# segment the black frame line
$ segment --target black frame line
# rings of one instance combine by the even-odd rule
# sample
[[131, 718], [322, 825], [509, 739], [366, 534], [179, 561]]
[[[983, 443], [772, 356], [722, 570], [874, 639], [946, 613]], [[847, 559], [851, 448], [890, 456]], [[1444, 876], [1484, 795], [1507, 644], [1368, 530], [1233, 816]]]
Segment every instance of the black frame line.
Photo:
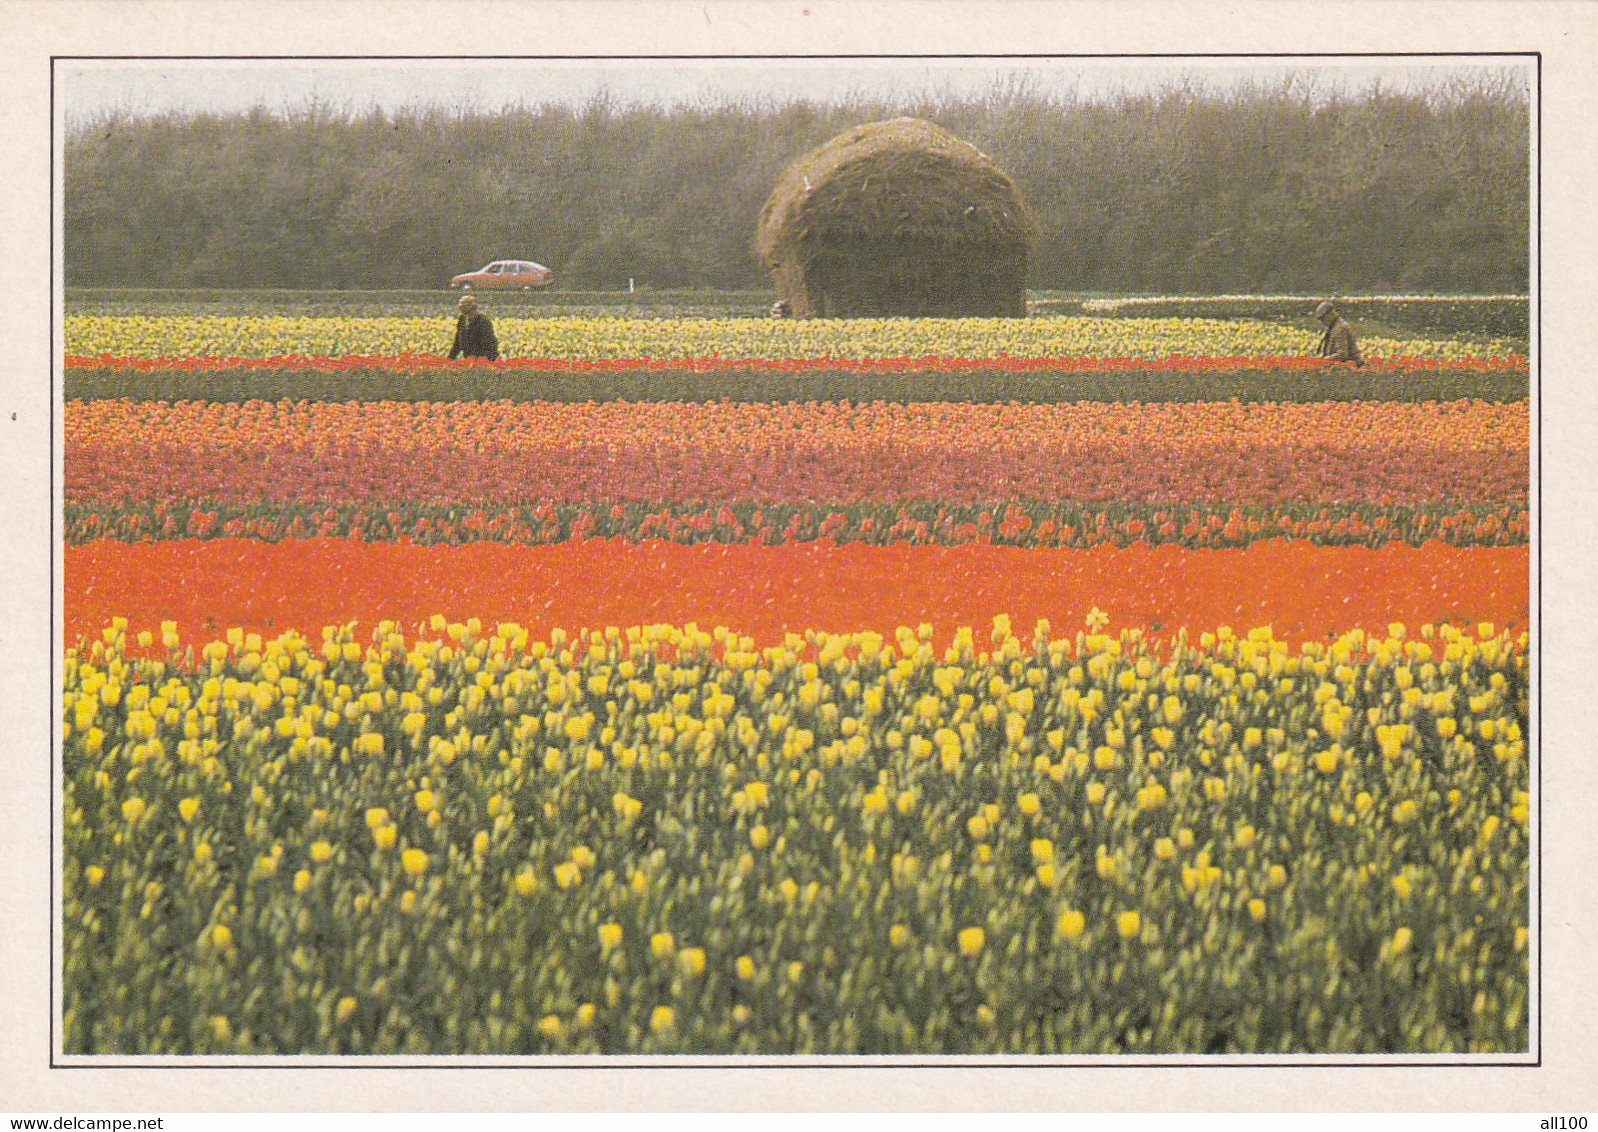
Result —
[[[916, 61], [1277, 59], [1281, 60], [1457, 58], [1534, 60], [1535, 75], [1531, 198], [1537, 215], [1529, 236], [1536, 260], [1531, 345], [1531, 399], [1539, 410], [1535, 443], [1531, 445], [1534, 532], [1528, 545], [1535, 565], [1528, 573], [1535, 627], [1528, 659], [1535, 688], [1535, 743], [1536, 787], [1531, 862], [1535, 889], [1536, 1006], [1534, 1060], [1497, 1060], [1521, 1055], [1475, 1055], [1475, 1060], [1434, 1059], [1427, 1055], [1372, 1055], [1362, 1060], [1318, 1060], [1314, 1054], [1222, 1056], [1174, 1055], [1158, 1059], [1113, 1055], [1039, 1055], [1035, 1061], [987, 1060], [980, 1056], [899, 1060], [888, 1054], [873, 1062], [839, 1054], [836, 1060], [812, 1056], [764, 1055], [784, 1061], [739, 1062], [736, 1055], [664, 1055], [657, 1063], [603, 1062], [552, 1055], [507, 1055], [504, 1063], [442, 1065], [435, 1054], [418, 1063], [383, 1055], [345, 1055], [336, 1059], [298, 1060], [299, 1055], [263, 1055], [253, 1058], [179, 1060], [183, 1055], [136, 1056], [115, 1061], [70, 1060], [58, 1052], [56, 999], [61, 971], [56, 959], [61, 930], [56, 862], [60, 850], [57, 805], [59, 741], [50, 750], [49, 812], [51, 832], [49, 985], [51, 994], [49, 1068], [104, 1070], [444, 1070], [448, 1071], [581, 1070], [862, 1070], [885, 1071], [940, 1068], [981, 1070], [1226, 1069], [1539, 1069], [1543, 1066], [1542, 807], [1544, 788], [1542, 740], [1543, 694], [1539, 649], [1543, 614], [1541, 373], [1543, 52], [1529, 51], [1087, 53], [777, 54], [543, 55], [51, 55], [49, 100], [50, 314], [51, 399], [48, 413], [51, 476], [49, 530], [51, 669], [52, 689], [59, 689], [64, 608], [64, 568], [57, 586], [57, 519], [62, 501], [56, 495], [56, 351], [65, 310], [56, 301], [65, 280], [56, 278], [56, 64], [75, 62], [266, 62], [321, 61], [462, 62], [844, 60]], [[47, 734], [59, 736], [58, 702], [52, 700]]]
[[[56, 251], [56, 60], [52, 56], [50, 70], [51, 80], [48, 94], [50, 154], [48, 196], [50, 209], [49, 268], [51, 305], [49, 317], [50, 397], [48, 412], [49, 429], [50, 497], [48, 564], [50, 595], [51, 708], [57, 710], [55, 699], [60, 685], [63, 641], [57, 636], [64, 633], [64, 624], [58, 624], [57, 602], [63, 606], [60, 619], [64, 622], [64, 565], [57, 585], [58, 536], [55, 522], [65, 500], [57, 498], [55, 471], [56, 461], [56, 343], [64, 339], [64, 300], [61, 313], [57, 314], [55, 269]], [[57, 792], [62, 786], [64, 757], [53, 744], [50, 759], [51, 775], [48, 806], [50, 817], [50, 945], [48, 951], [50, 999], [49, 1037], [50, 1041], [49, 1061], [52, 1068], [56, 1067], [58, 1009], [56, 1005], [59, 971], [63, 964], [56, 961], [61, 932], [61, 903], [57, 893], [57, 862], [61, 855], [60, 840], [65, 830], [57, 831]], [[59, 736], [59, 725], [52, 716], [46, 734]]]
[[140, 61], [156, 63], [178, 60], [209, 61], [268, 61], [303, 60], [350, 61], [366, 60], [475, 62], [493, 60], [524, 62], [575, 61], [719, 60], [735, 62], [754, 60], [835, 60], [878, 59], [886, 61], [1039, 59], [1044, 60], [1097, 59], [1256, 59], [1489, 58], [1542, 57], [1539, 51], [1371, 51], [1367, 52], [1196, 52], [1175, 54], [1143, 52], [1065, 53], [1025, 52], [995, 53], [931, 53], [909, 54], [875, 53], [755, 53], [738, 55], [686, 53], [638, 54], [634, 55], [568, 54], [531, 55], [513, 54], [450, 55], [444, 54], [390, 55], [331, 54], [259, 55], [231, 54], [201, 55], [117, 55], [51, 55], [52, 65], [57, 61]]
[[[1536, 768], [1535, 822], [1532, 829], [1534, 879], [1536, 887], [1536, 940], [1537, 1066], [1541, 1067], [1543, 1054], [1543, 964], [1542, 915], [1543, 877], [1541, 849], [1542, 801], [1544, 797], [1542, 731], [1544, 717], [1540, 643], [1543, 614], [1542, 535], [1542, 433], [1540, 418], [1543, 407], [1541, 361], [1542, 331], [1542, 127], [1543, 56], [1536, 51], [1535, 132], [1532, 202], [1537, 210], [1532, 236], [1536, 263], [1535, 316], [1531, 323], [1535, 336], [1529, 346], [1532, 375], [1533, 400], [1538, 410], [1537, 439], [1531, 450], [1535, 499], [1533, 517], [1535, 535], [1529, 544], [1535, 565], [1534, 605], [1536, 620], [1528, 661], [1530, 675], [1536, 687], [1536, 716], [1534, 721]], [[1532, 584], [1532, 571], [1528, 571], [1528, 584]]]

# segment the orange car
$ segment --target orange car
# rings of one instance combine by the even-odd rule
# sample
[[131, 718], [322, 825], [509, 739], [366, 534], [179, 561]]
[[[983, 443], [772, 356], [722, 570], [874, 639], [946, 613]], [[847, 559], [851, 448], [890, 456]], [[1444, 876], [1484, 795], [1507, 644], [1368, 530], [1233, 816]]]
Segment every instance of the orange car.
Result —
[[552, 279], [552, 271], [543, 265], [529, 261], [504, 260], [492, 262], [476, 271], [454, 276], [451, 281], [451, 287], [493, 289], [529, 289], [548, 284]]

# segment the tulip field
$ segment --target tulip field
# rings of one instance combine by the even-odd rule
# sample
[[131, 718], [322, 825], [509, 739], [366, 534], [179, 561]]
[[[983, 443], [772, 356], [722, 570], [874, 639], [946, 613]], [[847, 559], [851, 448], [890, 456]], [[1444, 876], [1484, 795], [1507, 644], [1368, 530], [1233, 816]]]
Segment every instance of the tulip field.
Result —
[[[624, 318], [507, 316], [494, 320], [502, 352], [509, 356], [575, 360], [628, 359], [757, 359], [769, 362], [823, 358], [866, 360], [907, 357], [1046, 358], [1086, 356], [1157, 360], [1177, 356], [1241, 358], [1304, 354], [1320, 335], [1262, 320], [1195, 318], [1120, 318], [775, 320], [767, 318]], [[65, 353], [82, 357], [190, 358], [429, 355], [448, 345], [449, 323], [438, 318], [410, 316], [167, 315], [163, 316], [68, 314], [64, 328]], [[1515, 347], [1507, 338], [1474, 343], [1434, 338], [1367, 338], [1361, 348], [1376, 357], [1444, 360], [1504, 357]]]
[[[1506, 345], [1445, 339], [1369, 340], [1369, 370], [1304, 361], [1314, 336], [1247, 319], [860, 320], [505, 319], [506, 362], [445, 362], [436, 319], [68, 313], [63, 434], [62, 1047], [66, 1054], [963, 1055], [1515, 1054], [1531, 1049], [1531, 441], [1526, 361]], [[1140, 395], [961, 396], [961, 382], [997, 373], [1057, 384], [1082, 373], [1139, 375]], [[574, 390], [619, 368], [637, 379], [640, 396], [481, 396], [481, 384], [552, 375]], [[689, 391], [697, 379], [749, 375], [760, 396], [649, 396], [653, 374]], [[936, 376], [936, 394], [865, 398], [851, 382], [904, 372]], [[1329, 395], [1264, 397], [1241, 391], [1303, 380]], [[1416, 395], [1411, 379], [1460, 396]]]

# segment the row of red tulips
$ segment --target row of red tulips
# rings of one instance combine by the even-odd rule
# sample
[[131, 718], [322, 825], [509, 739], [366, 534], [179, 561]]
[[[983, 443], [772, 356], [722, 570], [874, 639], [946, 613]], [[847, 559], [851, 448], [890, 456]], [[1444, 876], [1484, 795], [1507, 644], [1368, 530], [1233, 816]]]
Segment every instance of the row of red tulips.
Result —
[[[756, 369], [795, 373], [838, 371], [948, 373], [995, 371], [1081, 373], [1115, 372], [1226, 373], [1321, 371], [1328, 366], [1325, 358], [1299, 356], [1192, 356], [1176, 354], [1161, 358], [1084, 356], [1020, 357], [1005, 355], [970, 357], [930, 355], [868, 358], [814, 357], [771, 359], [710, 356], [690, 358], [603, 358], [509, 357], [494, 361], [472, 358], [454, 362], [437, 354], [363, 355], [275, 355], [264, 357], [210, 356], [148, 358], [111, 354], [88, 355], [68, 354], [63, 360], [67, 370], [202, 371], [234, 369], [338, 372], [342, 370], [385, 369], [401, 373], [460, 367], [546, 372], [623, 373], [635, 371], [717, 372]], [[1366, 363], [1374, 372], [1399, 375], [1447, 371], [1486, 372], [1526, 372], [1529, 361], [1522, 355], [1444, 359], [1429, 357], [1373, 357]]]
[[1348, 504], [1526, 504], [1529, 478], [1529, 424], [1526, 404], [1119, 405], [649, 404], [180, 403], [72, 402], [66, 412], [65, 500], [77, 506], [143, 506], [179, 500], [225, 503], [507, 506], [538, 500], [706, 506], [741, 499], [767, 504], [902, 504], [913, 500], [965, 506], [1004, 501], [1282, 506], [1321, 502]]

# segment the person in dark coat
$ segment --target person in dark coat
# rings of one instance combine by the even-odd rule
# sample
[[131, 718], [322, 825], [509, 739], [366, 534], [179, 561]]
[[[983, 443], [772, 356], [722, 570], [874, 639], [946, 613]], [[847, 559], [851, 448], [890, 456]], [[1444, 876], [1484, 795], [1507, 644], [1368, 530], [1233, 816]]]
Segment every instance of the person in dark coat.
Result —
[[466, 294], [459, 301], [459, 312], [455, 337], [448, 356], [452, 361], [459, 356], [497, 360], [500, 355], [496, 336], [490, 319], [477, 310], [475, 298]]
[[1357, 367], [1365, 365], [1350, 324], [1340, 316], [1331, 301], [1323, 301], [1315, 309], [1314, 316], [1326, 328], [1317, 349], [1317, 355], [1333, 361], [1353, 362]]

